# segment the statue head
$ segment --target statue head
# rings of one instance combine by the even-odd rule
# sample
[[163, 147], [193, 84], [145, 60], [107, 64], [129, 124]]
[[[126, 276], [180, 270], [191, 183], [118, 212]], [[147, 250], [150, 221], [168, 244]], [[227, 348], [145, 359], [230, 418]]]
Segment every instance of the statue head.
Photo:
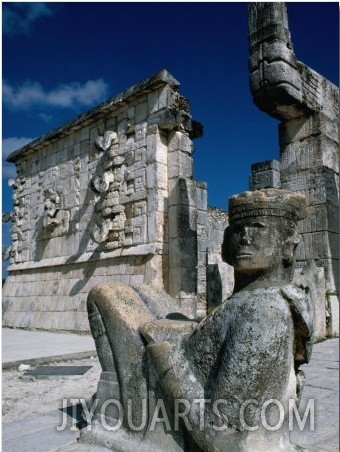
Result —
[[307, 203], [304, 195], [280, 189], [269, 188], [255, 191], [249, 191], [233, 196], [229, 200], [229, 225], [225, 231], [222, 247], [222, 256], [223, 260], [234, 267], [236, 281], [238, 275], [253, 280], [263, 274], [272, 277], [290, 279], [292, 266], [294, 262], [295, 250], [299, 242], [299, 236], [297, 226], [298, 220], [305, 218], [307, 214]]

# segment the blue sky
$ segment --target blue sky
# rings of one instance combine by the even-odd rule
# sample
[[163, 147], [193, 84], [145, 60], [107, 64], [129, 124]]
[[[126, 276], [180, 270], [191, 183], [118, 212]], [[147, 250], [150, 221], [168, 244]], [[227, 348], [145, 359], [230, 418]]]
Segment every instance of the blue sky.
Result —
[[[32, 3], [2, 2], [3, 55], [2, 60], [3, 83], [2, 130], [2, 143], [3, 159], [12, 151], [68, 121], [104, 100], [166, 67], [181, 84], [180, 93], [191, 101], [192, 117], [204, 124], [204, 137], [195, 141], [194, 178], [208, 181], [208, 204], [226, 210], [228, 197], [247, 189], [251, 163], [279, 157], [277, 122], [253, 106], [249, 86], [247, 22], [246, 2], [215, 2], [140, 2]], [[297, 58], [338, 85], [339, 51], [339, 19], [337, 2], [288, 2], [288, 13], [290, 28]], [[6, 183], [14, 174], [14, 166], [3, 161], [3, 213], [11, 209], [11, 190]], [[3, 243], [9, 242], [9, 224], [3, 231]]]

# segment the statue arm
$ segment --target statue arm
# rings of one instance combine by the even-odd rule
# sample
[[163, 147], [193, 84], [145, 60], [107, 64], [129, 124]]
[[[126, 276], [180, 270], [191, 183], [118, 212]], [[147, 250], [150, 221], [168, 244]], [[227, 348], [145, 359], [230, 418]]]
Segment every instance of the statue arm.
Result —
[[202, 397], [203, 391], [203, 386], [196, 376], [192, 368], [192, 364], [186, 357], [184, 351], [183, 343], [188, 336], [197, 328], [197, 324], [194, 322], [173, 321], [169, 320], [157, 320], [143, 325], [139, 330], [148, 343], [147, 351], [163, 389], [173, 399], [190, 399]]
[[205, 399], [205, 389], [202, 383], [195, 374], [188, 360], [186, 360], [180, 350], [168, 341], [150, 345], [148, 345], [147, 350], [159, 379], [160, 385], [167, 398], [170, 403], [176, 420], [176, 413], [184, 413], [185, 420], [184, 423], [186, 428], [193, 439], [202, 450], [211, 450], [214, 435], [211, 431], [212, 427], [205, 420], [206, 409], [210, 407]]
[[[147, 351], [159, 380], [160, 385], [171, 404], [175, 412], [183, 412], [182, 404], [185, 404], [185, 416], [187, 420], [185, 424], [194, 440], [203, 450], [207, 450], [216, 432], [212, 432], [212, 425], [205, 422], [206, 413], [211, 410], [210, 402], [207, 398], [207, 377], [197, 367], [204, 362], [203, 355], [200, 363], [196, 359], [199, 352], [194, 345], [205, 342], [205, 352], [206, 360], [205, 365], [209, 372], [212, 357], [216, 354], [207, 338], [212, 329], [217, 327], [213, 314], [198, 325], [194, 322], [174, 322], [158, 320], [145, 325], [140, 329], [141, 333], [148, 342]], [[176, 326], [178, 331], [176, 335]]]

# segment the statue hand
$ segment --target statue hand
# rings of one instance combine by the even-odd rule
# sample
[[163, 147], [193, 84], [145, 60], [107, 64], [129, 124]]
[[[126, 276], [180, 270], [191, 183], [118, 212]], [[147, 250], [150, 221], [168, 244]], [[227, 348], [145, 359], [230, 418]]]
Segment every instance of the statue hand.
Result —
[[151, 322], [148, 322], [140, 327], [140, 332], [149, 344], [168, 342], [173, 344], [181, 340], [184, 335], [191, 334], [198, 326], [197, 322], [193, 321], [183, 321], [163, 319], [159, 319]]
[[170, 342], [160, 342], [160, 343], [149, 345], [147, 347], [147, 351], [150, 358], [153, 364], [157, 374], [160, 379], [162, 379], [168, 371], [172, 368], [174, 364], [171, 356], [172, 348]]

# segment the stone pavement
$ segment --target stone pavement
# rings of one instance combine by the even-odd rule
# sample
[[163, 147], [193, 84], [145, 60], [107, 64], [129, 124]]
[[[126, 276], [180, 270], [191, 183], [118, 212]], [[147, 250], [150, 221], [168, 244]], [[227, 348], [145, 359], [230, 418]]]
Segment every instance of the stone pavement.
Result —
[[[332, 451], [339, 451], [339, 338], [334, 338], [314, 345], [311, 364], [304, 366], [306, 381], [299, 411], [302, 420], [305, 408], [310, 400], [314, 402], [314, 429], [311, 429], [312, 412], [310, 411], [303, 430], [299, 431], [298, 422], [294, 421], [294, 429], [291, 434], [291, 440], [311, 452]], [[55, 410], [38, 415], [34, 414], [15, 421], [3, 422], [2, 429], [2, 451], [7, 452], [20, 452], [27, 450], [34, 452], [67, 451], [99, 452], [107, 450], [98, 447], [77, 443], [78, 432], [74, 427], [75, 421], [71, 414], [66, 416], [68, 427], [60, 431], [56, 431], [62, 422], [61, 410], [56, 407]], [[3, 329], [2, 334], [3, 363], [7, 365], [8, 369], [19, 363], [28, 362], [32, 364], [44, 362], [55, 362], [57, 355], [59, 361], [73, 359], [74, 354], [78, 358], [93, 355], [94, 344], [91, 336], [80, 335]], [[48, 393], [51, 380], [39, 380]], [[61, 386], [60, 398], [66, 397]], [[77, 380], [74, 380], [75, 392], [78, 386]], [[32, 413], [38, 411], [32, 405]], [[82, 378], [88, 378], [86, 373]], [[85, 380], [85, 386], [90, 383]], [[5, 389], [3, 385], [3, 394]]]
[[23, 363], [28, 364], [33, 363], [40, 364], [68, 359], [75, 359], [84, 358], [96, 354], [94, 341], [91, 335], [83, 335], [67, 333], [36, 331], [6, 328], [2, 328], [2, 363], [3, 369], [14, 367], [18, 364]]

